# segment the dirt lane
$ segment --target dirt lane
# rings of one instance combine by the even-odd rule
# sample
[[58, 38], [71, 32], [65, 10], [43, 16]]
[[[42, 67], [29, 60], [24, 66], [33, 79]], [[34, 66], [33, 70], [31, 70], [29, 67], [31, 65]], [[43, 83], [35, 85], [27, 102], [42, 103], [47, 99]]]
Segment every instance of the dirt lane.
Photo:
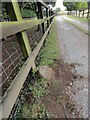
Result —
[[75, 102], [77, 110], [79, 113], [79, 117], [84, 117], [85, 119], [88, 115], [88, 36], [79, 30], [77, 29], [73, 26], [65, 21], [61, 16], [57, 16], [56, 19], [56, 26], [58, 37], [58, 43], [60, 51], [60, 58], [62, 58], [66, 65], [67, 64], [68, 64], [70, 69], [71, 70], [73, 75], [75, 75], [76, 78], [75, 79], [72, 83], [67, 86], [66, 87], [65, 89], [67, 93], [70, 98], [71, 99]]

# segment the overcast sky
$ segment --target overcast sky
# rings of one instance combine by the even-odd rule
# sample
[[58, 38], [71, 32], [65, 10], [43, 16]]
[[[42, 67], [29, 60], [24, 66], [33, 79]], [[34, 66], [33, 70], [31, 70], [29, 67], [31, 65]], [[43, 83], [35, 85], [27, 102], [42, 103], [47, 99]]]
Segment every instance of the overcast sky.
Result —
[[53, 9], [60, 8], [61, 10], [65, 10], [66, 8], [63, 4], [63, 0], [57, 0], [56, 5]]

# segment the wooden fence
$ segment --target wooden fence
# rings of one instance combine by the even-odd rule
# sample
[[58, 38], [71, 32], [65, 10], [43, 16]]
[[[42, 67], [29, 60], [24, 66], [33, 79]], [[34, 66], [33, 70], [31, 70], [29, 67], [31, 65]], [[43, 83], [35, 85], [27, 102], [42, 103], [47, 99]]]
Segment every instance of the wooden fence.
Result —
[[[25, 61], [24, 65], [23, 65], [18, 73], [14, 79], [11, 85], [10, 85], [5, 93], [2, 98], [0, 104], [0, 117], [3, 118], [8, 118], [9, 115], [16, 100], [22, 87], [31, 68], [35, 69], [35, 62], [34, 64], [35, 59], [37, 56], [49, 31], [52, 23], [52, 21], [55, 15], [53, 11], [47, 7], [47, 5], [41, 0], [37, 0], [38, 14], [38, 19], [24, 20], [22, 19], [19, 7], [17, 0], [11, 0], [11, 2], [7, 2], [6, 5], [11, 21], [5, 22], [1, 22], [0, 24], [2, 27], [2, 36], [0, 36], [0, 39], [6, 38], [11, 35], [16, 34], [17, 39], [21, 49], [22, 53], [24, 57]], [[35, 26], [38, 25], [39, 28], [41, 24], [43, 35], [41, 39], [38, 44], [32, 52], [31, 48], [29, 43], [26, 31], [27, 30]], [[43, 13], [42, 7], [44, 7], [46, 10], [46, 18], [44, 18]], [[47, 30], [45, 30], [45, 25], [44, 27], [46, 21], [47, 23]]]

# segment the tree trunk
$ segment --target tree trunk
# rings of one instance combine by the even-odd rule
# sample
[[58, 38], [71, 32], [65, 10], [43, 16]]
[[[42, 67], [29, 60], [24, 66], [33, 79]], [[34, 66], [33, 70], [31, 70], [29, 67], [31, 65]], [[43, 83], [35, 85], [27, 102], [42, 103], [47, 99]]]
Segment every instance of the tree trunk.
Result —
[[77, 16], [77, 9], [76, 11], [76, 18]]
[[83, 11], [82, 18], [84, 18], [84, 9]]

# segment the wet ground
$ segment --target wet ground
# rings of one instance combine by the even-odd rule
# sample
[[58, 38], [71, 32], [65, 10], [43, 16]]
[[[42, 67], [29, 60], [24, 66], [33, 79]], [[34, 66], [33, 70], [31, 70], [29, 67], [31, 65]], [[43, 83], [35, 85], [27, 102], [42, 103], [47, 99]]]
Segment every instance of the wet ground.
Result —
[[[58, 40], [60, 52], [60, 58], [62, 58], [65, 64], [68, 64], [70, 69], [71, 70], [73, 75], [76, 78], [67, 86], [66, 86], [65, 90], [67, 95], [69, 96], [71, 100], [75, 102], [75, 107], [76, 105], [77, 112], [79, 112], [79, 117], [82, 118], [82, 117], [84, 118], [88, 117], [88, 35], [87, 35], [70, 24], [65, 21], [61, 16], [57, 16], [56, 19], [56, 27], [58, 36]], [[83, 28], [87, 29], [87, 26]], [[83, 26], [81, 22], [80, 24], [82, 26]], [[68, 19], [69, 21], [69, 18]]]

